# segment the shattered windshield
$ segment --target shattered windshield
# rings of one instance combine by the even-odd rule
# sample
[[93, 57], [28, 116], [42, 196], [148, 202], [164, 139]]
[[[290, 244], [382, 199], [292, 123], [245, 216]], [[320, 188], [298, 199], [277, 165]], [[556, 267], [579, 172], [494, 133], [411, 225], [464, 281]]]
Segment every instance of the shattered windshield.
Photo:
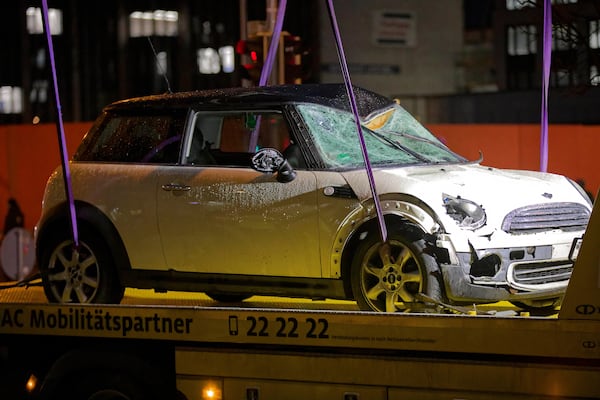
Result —
[[[401, 165], [447, 163], [464, 162], [464, 159], [451, 151], [425, 128], [411, 115], [399, 105], [396, 104], [377, 113], [372, 114], [365, 120], [361, 121], [362, 129], [371, 165]], [[299, 104], [298, 109], [309, 129], [316, 148], [321, 157], [330, 168], [350, 168], [363, 166], [364, 162], [354, 120], [353, 114], [345, 111], [313, 104]]]

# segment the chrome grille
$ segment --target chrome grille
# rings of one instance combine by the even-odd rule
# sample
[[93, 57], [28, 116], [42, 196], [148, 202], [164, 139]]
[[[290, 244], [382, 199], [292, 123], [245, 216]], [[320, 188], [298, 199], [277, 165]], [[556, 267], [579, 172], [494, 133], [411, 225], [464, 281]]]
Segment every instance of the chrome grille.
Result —
[[515, 283], [526, 285], [536, 285], [543, 284], [566, 281], [570, 278], [573, 268], [573, 263], [562, 261], [561, 262], [551, 263], [546, 262], [542, 263], [526, 263], [513, 265], [513, 279]]
[[586, 228], [590, 215], [589, 210], [581, 204], [561, 202], [559, 203], [551, 203], [528, 206], [516, 209], [510, 212], [505, 218], [502, 224], [502, 230], [511, 233], [525, 233], [535, 231], [539, 231], [556, 229], [571, 230], [582, 230]]

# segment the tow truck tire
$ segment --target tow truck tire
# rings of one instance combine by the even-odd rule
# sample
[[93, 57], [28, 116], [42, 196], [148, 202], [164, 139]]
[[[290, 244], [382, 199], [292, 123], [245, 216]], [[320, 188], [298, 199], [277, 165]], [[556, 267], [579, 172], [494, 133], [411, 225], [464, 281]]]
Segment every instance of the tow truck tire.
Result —
[[73, 239], [67, 232], [61, 231], [51, 237], [43, 246], [39, 266], [42, 277], [44, 291], [49, 301], [55, 303], [85, 303], [118, 304], [123, 297], [124, 289], [120, 284], [114, 260], [108, 247], [103, 239], [88, 228], [82, 225], [79, 231], [79, 249], [75, 250], [73, 244]]
[[133, 355], [113, 353], [109, 350], [102, 351], [90, 350], [74, 350], [62, 356], [52, 367], [41, 388], [40, 398], [47, 400], [158, 400], [174, 398], [174, 393], [170, 393], [171, 383], [170, 375], [164, 370], [158, 368], [137, 356]]
[[144, 400], [150, 397], [143, 392], [141, 383], [136, 382], [133, 378], [122, 373], [118, 375], [107, 371], [100, 371], [81, 377], [74, 377], [73, 382], [70, 382], [68, 386], [61, 390], [61, 394], [58, 398], [74, 400]]
[[385, 244], [381, 242], [380, 236], [376, 233], [371, 232], [359, 245], [352, 261], [351, 276], [351, 283], [354, 297], [360, 309], [367, 311], [386, 312], [409, 311], [419, 302], [418, 294], [422, 293], [436, 301], [443, 301], [441, 279], [438, 264], [434, 257], [426, 252], [426, 244], [421, 231], [416, 226], [408, 226], [403, 229], [388, 232], [388, 239]]

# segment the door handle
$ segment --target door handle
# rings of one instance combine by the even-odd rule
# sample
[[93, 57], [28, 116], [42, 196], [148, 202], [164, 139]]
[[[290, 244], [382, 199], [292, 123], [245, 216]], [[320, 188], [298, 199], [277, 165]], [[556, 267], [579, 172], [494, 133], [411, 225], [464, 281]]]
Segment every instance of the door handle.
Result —
[[168, 184], [163, 184], [161, 188], [165, 191], [174, 192], [182, 192], [189, 191], [191, 190], [191, 186], [179, 184], [172, 183]]

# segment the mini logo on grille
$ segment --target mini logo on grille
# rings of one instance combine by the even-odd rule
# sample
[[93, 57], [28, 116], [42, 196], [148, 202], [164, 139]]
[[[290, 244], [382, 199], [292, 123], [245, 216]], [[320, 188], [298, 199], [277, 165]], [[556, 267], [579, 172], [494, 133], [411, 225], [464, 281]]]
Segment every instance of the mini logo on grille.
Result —
[[541, 195], [544, 197], [550, 199], [554, 196], [550, 193], [549, 193], [546, 192]]

